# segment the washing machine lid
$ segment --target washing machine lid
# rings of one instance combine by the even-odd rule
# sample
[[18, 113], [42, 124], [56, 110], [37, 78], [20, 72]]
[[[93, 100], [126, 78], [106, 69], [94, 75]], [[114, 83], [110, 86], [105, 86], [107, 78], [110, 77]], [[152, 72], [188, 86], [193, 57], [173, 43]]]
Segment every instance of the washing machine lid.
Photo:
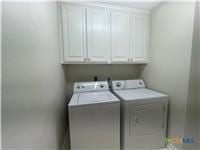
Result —
[[141, 88], [137, 89], [133, 89], [119, 90], [114, 90], [114, 91], [119, 97], [125, 101], [135, 100], [146, 99], [152, 98], [167, 97], [167, 95], [161, 93], [145, 88]]
[[69, 106], [76, 106], [85, 105], [105, 103], [110, 103], [119, 102], [120, 100], [109, 91], [98, 91], [94, 92], [88, 92], [78, 93], [74, 93], [71, 100], [69, 104]]

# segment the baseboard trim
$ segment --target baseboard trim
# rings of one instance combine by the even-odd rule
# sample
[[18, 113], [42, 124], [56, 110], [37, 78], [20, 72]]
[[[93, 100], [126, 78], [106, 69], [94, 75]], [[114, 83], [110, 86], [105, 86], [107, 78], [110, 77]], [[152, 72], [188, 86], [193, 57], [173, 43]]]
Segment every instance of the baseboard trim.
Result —
[[167, 149], [170, 150], [178, 150], [173, 144], [169, 143], [168, 145], [167, 143]]

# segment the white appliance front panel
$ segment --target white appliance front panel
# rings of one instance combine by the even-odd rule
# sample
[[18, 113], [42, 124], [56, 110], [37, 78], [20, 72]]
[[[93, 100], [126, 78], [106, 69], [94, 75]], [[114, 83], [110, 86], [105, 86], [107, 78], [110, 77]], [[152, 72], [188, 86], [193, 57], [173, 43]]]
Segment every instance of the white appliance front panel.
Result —
[[164, 121], [163, 115], [164, 116], [163, 108], [163, 104], [161, 103], [152, 103], [154, 104], [150, 104], [137, 106], [130, 107], [129, 112], [129, 137], [133, 137], [150, 135], [152, 134], [159, 133], [161, 132]]
[[166, 130], [167, 110], [167, 102], [148, 103], [144, 104], [135, 105], [134, 103], [126, 103], [122, 102], [122, 108], [121, 106], [122, 116], [122, 124], [121, 128], [122, 132], [121, 136], [122, 140], [122, 150], [139, 149], [159, 149], [164, 147], [165, 145]]
[[118, 102], [119, 103], [104, 105], [94, 105], [85, 107], [81, 107], [69, 108], [70, 137], [71, 143], [71, 150], [120, 150], [120, 103]]

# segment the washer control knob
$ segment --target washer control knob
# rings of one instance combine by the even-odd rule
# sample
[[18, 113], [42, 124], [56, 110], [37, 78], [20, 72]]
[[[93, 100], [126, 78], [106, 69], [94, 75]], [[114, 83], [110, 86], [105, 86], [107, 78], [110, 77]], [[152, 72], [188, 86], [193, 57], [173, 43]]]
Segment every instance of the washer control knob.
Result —
[[103, 88], [104, 86], [103, 82], [102, 84], [101, 82], [100, 87]]
[[78, 83], [77, 88], [78, 89], [80, 89], [80, 85]]
[[120, 81], [119, 83], [118, 81], [116, 84], [117, 87], [120, 87], [121, 85]]

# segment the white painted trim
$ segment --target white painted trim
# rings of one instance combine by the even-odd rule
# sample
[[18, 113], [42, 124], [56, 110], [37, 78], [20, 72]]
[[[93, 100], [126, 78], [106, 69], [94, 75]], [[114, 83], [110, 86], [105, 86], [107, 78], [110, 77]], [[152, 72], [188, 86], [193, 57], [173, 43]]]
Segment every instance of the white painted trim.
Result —
[[[0, 23], [0, 42], [1, 40], [0, 47], [0, 53], [1, 51], [0, 58], [0, 62], [2, 62], [2, 21]], [[1, 130], [2, 126], [1, 121], [0, 122], [0, 150], [2, 149], [2, 133], [1, 135], [2, 128]], [[0, 20], [2, 20], [2, 4], [2, 0], [0, 0]], [[0, 88], [0, 96], [2, 94], [1, 89], [2, 91], [2, 74], [0, 74], [1, 83]], [[1, 118], [2, 113], [1, 115], [1, 107], [2, 109], [1, 104], [2, 96], [0, 99], [0, 121], [2, 117]], [[2, 73], [2, 66], [0, 66], [0, 73]]]
[[[174, 3], [181, 2], [179, 3], [184, 2], [188, 3], [195, 2], [197, 1], [195, 0], [99, 0], [99, 2], [139, 2], [143, 3], [148, 2], [176, 2]], [[95, 3], [98, 1], [94, 0], [3, 0], [4, 3], [5, 2], [11, 2], [9, 3], [18, 2], [26, 2], [31, 3], [36, 2], [34, 3], [41, 2], [77, 2], [77, 3], [82, 1], [83, 2], [89, 2], [87, 3], [91, 2], [94, 3], [95, 1]], [[0, 0], [1, 2], [2, 0]]]
[[61, 12], [62, 10], [61, 9], [61, 5], [59, 2], [57, 5], [58, 20], [58, 25], [59, 39], [59, 57], [60, 55], [59, 59], [60, 63], [64, 63], [64, 57], [63, 59], [64, 53], [63, 55], [64, 50], [63, 45], [63, 32], [61, 31], [63, 31], [62, 27], [63, 29], [61, 14], [62, 16]]
[[102, 8], [115, 10], [126, 11], [130, 12], [139, 13], [148, 14], [149, 16], [150, 12], [151, 11], [143, 10], [144, 9], [131, 8], [123, 6], [124, 7], [120, 6], [116, 6], [109, 4], [105, 4], [97, 2], [93, 3], [95, 2], [61, 2], [59, 3], [70, 5], [79, 5], [85, 7], [100, 7]]
[[120, 62], [115, 61], [117, 62], [112, 61], [102, 62], [80, 62], [76, 61], [78, 62], [74, 61], [63, 61], [65, 62], [60, 63], [64, 65], [65, 64], [84, 64], [82, 65], [87, 64], [123, 64], [121, 65], [125, 64], [123, 65], [139, 64], [148, 64], [148, 62], [146, 61], [140, 61], [126, 62], [122, 62], [118, 61]]
[[169, 143], [168, 145], [167, 143], [167, 149], [170, 150], [178, 150], [173, 144]]

